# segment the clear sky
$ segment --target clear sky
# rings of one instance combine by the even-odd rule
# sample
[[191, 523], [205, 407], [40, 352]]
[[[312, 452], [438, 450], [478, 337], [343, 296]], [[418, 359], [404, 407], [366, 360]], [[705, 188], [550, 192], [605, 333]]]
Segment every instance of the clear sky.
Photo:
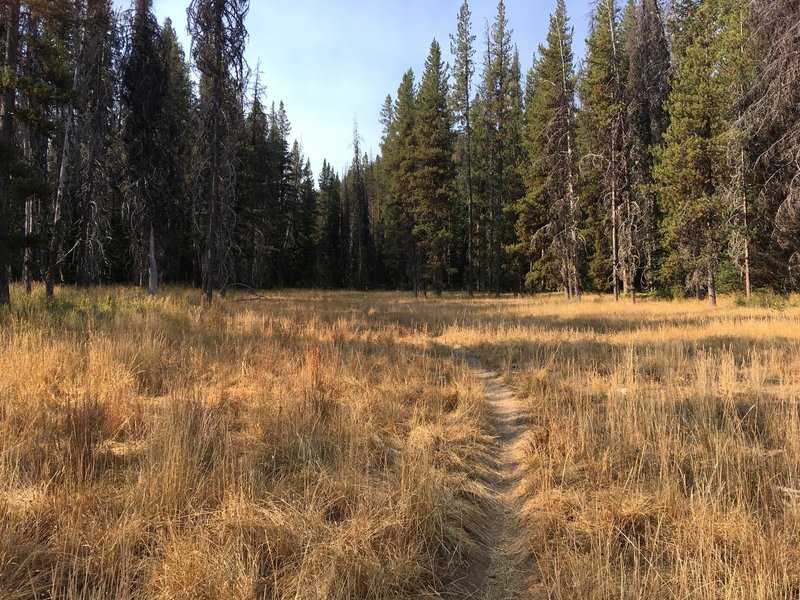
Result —
[[[298, 0], [288, 1], [252, 0], [246, 23], [249, 34], [247, 61], [253, 71], [260, 64], [267, 102], [283, 100], [292, 126], [291, 138], [299, 140], [317, 176], [324, 157], [340, 173], [351, 161], [353, 121], [357, 119], [363, 152], [378, 154], [381, 132], [378, 113], [387, 94], [394, 96], [404, 72], [411, 66], [419, 82], [432, 39], [436, 38], [443, 49], [445, 60], [450, 61], [449, 35], [455, 32], [457, 14], [462, 0]], [[555, 0], [506, 0], [506, 14], [513, 32], [512, 39], [520, 51], [523, 73], [528, 70], [535, 50], [546, 38], [549, 13], [555, 8]], [[491, 24], [496, 13], [497, 0], [471, 0], [470, 6], [477, 49], [475, 61], [481, 62], [481, 48], [487, 21]], [[170, 16], [183, 41], [188, 56], [189, 42], [186, 32], [186, 10], [189, 0], [153, 0], [159, 22]], [[587, 28], [589, 5], [587, 0], [567, 0], [567, 9], [574, 32], [574, 51], [577, 61], [582, 55]], [[113, 0], [118, 8], [129, 9], [133, 0]]]

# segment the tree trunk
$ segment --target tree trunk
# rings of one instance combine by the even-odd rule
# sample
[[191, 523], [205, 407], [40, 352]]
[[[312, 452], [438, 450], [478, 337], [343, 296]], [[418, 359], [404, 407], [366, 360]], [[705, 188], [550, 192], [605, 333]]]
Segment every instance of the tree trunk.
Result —
[[616, 187], [612, 183], [611, 213], [612, 245], [612, 274], [614, 299], [617, 303], [620, 297], [618, 268], [619, 260], [617, 210], [616, 201]]
[[472, 178], [471, 155], [471, 130], [469, 116], [469, 94], [468, 92], [466, 107], [466, 126], [467, 148], [467, 206], [468, 210], [467, 237], [467, 290], [470, 297], [474, 296], [473, 271], [473, 235]]
[[149, 237], [149, 293], [152, 295], [156, 295], [158, 291], [158, 273], [155, 242], [154, 228], [151, 222], [150, 226]]
[[33, 267], [33, 250], [31, 246], [31, 240], [34, 230], [34, 199], [28, 198], [25, 203], [25, 225], [24, 229], [25, 239], [25, 243], [23, 265], [23, 281], [26, 293], [30, 295], [32, 291]]
[[[33, 250], [31, 246], [31, 242], [34, 230], [34, 198], [30, 196], [25, 199], [24, 216], [24, 249], [22, 278], [26, 294], [31, 294], [32, 290], [32, 282]], [[33, 156], [30, 127], [26, 126], [23, 131], [23, 155], [25, 159], [29, 164], [33, 164]]]
[[717, 303], [716, 299], [716, 295], [715, 276], [714, 269], [712, 266], [708, 266], [708, 298], [710, 307], [716, 307]]
[[216, 266], [216, 256], [215, 247], [217, 220], [216, 215], [217, 207], [218, 179], [219, 125], [217, 115], [213, 117], [211, 152], [211, 188], [207, 204], [207, 223], [205, 257], [205, 267], [203, 277], [202, 293], [205, 303], [210, 305], [213, 299], [214, 277], [214, 270]]
[[[59, 172], [58, 184], [53, 209], [53, 226], [48, 255], [48, 263], [45, 280], [46, 299], [51, 300], [54, 293], [55, 273], [58, 266], [63, 234], [62, 206], [66, 185], [70, 146], [70, 139], [74, 116], [74, 105], [71, 99], [68, 105], [65, 123], [61, 162]], [[80, 67], [85, 31], [84, 29], [81, 34], [81, 40], [75, 63], [73, 78], [73, 95], [77, 92], [80, 75]]]
[[[9, 224], [11, 197], [11, 174], [5, 161], [0, 161], [0, 306], [10, 305], [10, 290], [9, 273], [10, 253]], [[0, 95], [0, 143], [9, 153], [13, 145], [13, 119], [15, 111], [16, 91], [16, 82], [12, 80], [7, 82]], [[20, 0], [9, 0], [8, 5], [8, 19], [5, 43], [5, 52], [2, 65], [10, 73], [16, 73], [18, 49], [20, 10]]]
[[[744, 270], [746, 294], [748, 301], [752, 296], [750, 265], [750, 239], [748, 207], [748, 203], [743, 181], [741, 185], [742, 189], [743, 218], [744, 234]], [[740, 177], [743, 179], [745, 160], [744, 149], [740, 149]]]

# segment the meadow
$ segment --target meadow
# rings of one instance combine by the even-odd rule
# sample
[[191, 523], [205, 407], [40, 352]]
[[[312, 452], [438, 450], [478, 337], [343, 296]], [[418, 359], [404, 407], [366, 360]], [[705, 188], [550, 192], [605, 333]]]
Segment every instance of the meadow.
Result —
[[207, 309], [195, 290], [173, 288], [154, 298], [131, 288], [64, 289], [52, 305], [14, 289], [15, 307], [0, 318], [0, 599], [459, 598], [459, 572], [487, 551], [487, 517], [496, 499], [491, 476], [494, 427], [481, 385], [463, 359], [465, 353], [498, 372], [528, 409], [512, 491], [518, 511], [517, 542], [525, 598], [799, 598], [800, 590], [800, 310], [794, 300], [744, 305], [725, 297], [717, 310], [695, 301], [620, 303], [588, 295], [580, 305], [557, 297], [416, 299], [409, 294], [301, 291], [229, 294]]

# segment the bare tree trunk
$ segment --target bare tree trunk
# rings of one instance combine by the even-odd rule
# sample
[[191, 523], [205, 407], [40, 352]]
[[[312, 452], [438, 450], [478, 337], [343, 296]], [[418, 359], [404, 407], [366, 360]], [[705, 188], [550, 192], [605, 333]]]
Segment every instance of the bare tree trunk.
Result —
[[748, 209], [747, 200], [745, 196], [744, 200], [743, 211], [744, 228], [745, 232], [744, 239], [744, 270], [745, 280], [746, 296], [749, 300], [752, 295], [750, 264], [750, 241], [749, 236]]
[[[34, 230], [34, 198], [30, 196], [25, 199], [24, 214], [24, 249], [22, 278], [26, 294], [30, 295], [32, 292], [32, 282], [33, 250], [31, 247], [31, 241]], [[25, 159], [29, 164], [33, 162], [33, 155], [30, 128], [31, 127], [27, 126], [23, 128], [23, 155]]]
[[156, 295], [158, 291], [158, 270], [157, 266], [154, 228], [151, 222], [150, 226], [149, 237], [149, 293], [152, 295]]
[[625, 254], [626, 262], [624, 270], [625, 284], [628, 293], [632, 303], [636, 302], [636, 287], [635, 280], [636, 266], [634, 249], [633, 230], [634, 232], [633, 223], [634, 219], [633, 208], [631, 204], [631, 199], [630, 190], [626, 190], [624, 197], [624, 202], [626, 218], [625, 231]]
[[466, 112], [467, 174], [467, 197], [468, 219], [467, 229], [468, 233], [467, 240], [467, 290], [470, 297], [474, 296], [473, 255], [473, 205], [471, 151], [471, 130], [469, 114], [470, 107], [469, 98], [469, 93], [467, 93]]
[[[71, 134], [74, 117], [74, 105], [71, 99], [67, 108], [58, 184], [53, 209], [53, 226], [48, 255], [48, 263], [45, 280], [46, 299], [51, 300], [54, 293], [55, 273], [58, 266], [63, 234], [62, 206], [66, 186]], [[73, 78], [73, 93], [77, 92], [80, 75], [80, 65], [85, 32], [85, 28], [81, 35], [80, 45], [76, 57]]]
[[[6, 162], [1, 162], [0, 167], [0, 306], [10, 305], [10, 293], [9, 270], [10, 255], [9, 222], [11, 198], [11, 174], [6, 167]], [[16, 72], [19, 34], [20, 6], [20, 0], [10, 0], [8, 4], [8, 19], [5, 43], [5, 52], [2, 65], [10, 73]], [[16, 91], [13, 80], [5, 84], [0, 95], [0, 140], [5, 147], [9, 149], [13, 146], [13, 119], [15, 111]]]
[[[219, 142], [219, 127], [218, 118], [215, 114], [213, 119], [211, 170], [211, 189], [207, 204], [207, 224], [205, 258], [205, 266], [202, 290], [204, 301], [210, 305], [213, 298], [213, 290], [215, 283], [214, 271], [216, 267], [216, 253], [215, 249], [217, 220], [217, 201], [219, 168], [218, 164]], [[215, 97], [211, 102], [218, 101]]]
[[713, 266], [709, 265], [707, 274], [708, 278], [708, 294], [709, 306], [714, 307], [717, 305], [716, 296], [715, 275]]
[[568, 275], [574, 296], [577, 300], [581, 299], [580, 283], [578, 269], [578, 239], [577, 222], [578, 208], [575, 196], [574, 186], [571, 112], [572, 108], [571, 101], [567, 94], [568, 87], [567, 80], [567, 67], [563, 49], [564, 45], [560, 40], [559, 46], [562, 69], [562, 92], [566, 105], [562, 107], [566, 114], [566, 136], [567, 150], [566, 154], [567, 168], [566, 197], [568, 213], [566, 225], [568, 229], [568, 248], [566, 254], [568, 258]]
[[612, 274], [614, 299], [617, 303], [620, 299], [619, 278], [618, 268], [619, 262], [618, 225], [618, 218], [616, 202], [616, 187], [614, 183], [612, 186], [611, 208], [612, 250]]
[[34, 202], [32, 198], [27, 198], [25, 204], [25, 224], [24, 229], [25, 239], [25, 243], [23, 263], [23, 281], [26, 293], [30, 295], [32, 291], [33, 269], [33, 250], [30, 245], [30, 241], [34, 231]]

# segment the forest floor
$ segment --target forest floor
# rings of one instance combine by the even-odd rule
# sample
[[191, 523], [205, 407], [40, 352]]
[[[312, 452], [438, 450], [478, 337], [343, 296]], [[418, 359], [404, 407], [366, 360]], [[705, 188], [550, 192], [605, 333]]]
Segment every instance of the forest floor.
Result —
[[595, 295], [573, 304], [558, 296], [413, 298], [410, 294], [305, 291], [235, 292], [207, 307], [195, 289], [167, 288], [155, 299], [134, 288], [58, 289], [54, 303], [15, 287], [13, 308], [0, 313], [0, 598], [12, 600], [287, 600], [404, 599], [552, 600], [797, 599], [800, 590], [800, 299], [762, 295], [749, 302], [724, 296], [715, 310], [700, 302], [642, 299], [634, 305]]

